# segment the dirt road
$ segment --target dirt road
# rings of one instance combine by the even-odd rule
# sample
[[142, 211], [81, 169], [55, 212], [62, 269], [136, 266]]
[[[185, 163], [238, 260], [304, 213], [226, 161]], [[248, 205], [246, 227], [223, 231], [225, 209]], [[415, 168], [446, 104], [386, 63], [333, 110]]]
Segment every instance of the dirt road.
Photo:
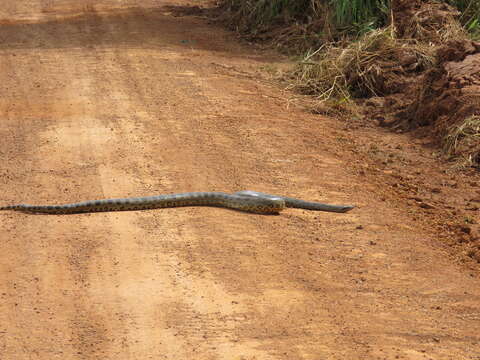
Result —
[[279, 59], [238, 44], [233, 35], [192, 16], [176, 16], [166, 5], [183, 4], [179, 1], [142, 1], [4, 0], [0, 12], [0, 157], [1, 203], [53, 204], [114, 197], [140, 196], [191, 191], [234, 191], [249, 189], [333, 203], [358, 205], [354, 211], [344, 214], [288, 210], [278, 216], [259, 216], [212, 208], [186, 208], [61, 216], [45, 216], [8, 212], [0, 213], [0, 359], [480, 359], [480, 282], [478, 273], [452, 261], [432, 230], [422, 228], [401, 204], [386, 200], [378, 185], [352, 171], [353, 154], [345, 151], [345, 139], [339, 124], [288, 105], [287, 94], [257, 77], [256, 72]]

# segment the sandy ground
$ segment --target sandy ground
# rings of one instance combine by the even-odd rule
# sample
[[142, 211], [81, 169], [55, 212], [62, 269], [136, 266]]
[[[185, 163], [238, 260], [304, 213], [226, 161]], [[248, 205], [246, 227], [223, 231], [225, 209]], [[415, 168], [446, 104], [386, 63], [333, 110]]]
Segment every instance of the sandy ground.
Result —
[[165, 7], [182, 1], [143, 1], [3, 0], [0, 12], [0, 178], [3, 203], [53, 204], [114, 197], [140, 196], [191, 191], [234, 191], [249, 189], [332, 203], [358, 205], [348, 214], [288, 210], [277, 216], [261, 216], [214, 208], [180, 208], [148, 211], [51, 216], [5, 212], [0, 215], [0, 359], [455, 359], [480, 360], [480, 279], [476, 269], [456, 261], [433, 228], [421, 224], [404, 201], [388, 194], [374, 176], [352, 170], [360, 158], [338, 121], [313, 115], [289, 104], [286, 92], [255, 75], [278, 58], [237, 43], [233, 35], [194, 16], [177, 16]]

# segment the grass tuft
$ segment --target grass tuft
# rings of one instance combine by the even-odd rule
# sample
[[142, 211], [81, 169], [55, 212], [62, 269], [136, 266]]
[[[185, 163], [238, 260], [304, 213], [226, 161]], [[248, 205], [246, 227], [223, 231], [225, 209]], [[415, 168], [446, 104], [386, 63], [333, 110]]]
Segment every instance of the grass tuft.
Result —
[[[419, 71], [431, 67], [434, 63], [434, 57], [432, 49], [427, 46], [404, 40], [396, 39], [391, 27], [372, 31], [366, 34], [357, 41], [352, 43], [345, 47], [340, 47], [333, 45], [325, 46], [314, 53], [308, 53], [292, 73], [292, 88], [304, 94], [313, 95], [322, 101], [332, 98], [347, 99], [387, 95], [400, 90], [398, 88], [400, 81], [395, 81], [408, 70]], [[403, 67], [398, 65], [403, 63], [408, 64]]]
[[463, 120], [460, 124], [456, 124], [450, 127], [447, 134], [444, 139], [443, 144], [443, 151], [448, 157], [457, 158], [462, 167], [471, 166], [480, 166], [480, 115], [473, 115]]

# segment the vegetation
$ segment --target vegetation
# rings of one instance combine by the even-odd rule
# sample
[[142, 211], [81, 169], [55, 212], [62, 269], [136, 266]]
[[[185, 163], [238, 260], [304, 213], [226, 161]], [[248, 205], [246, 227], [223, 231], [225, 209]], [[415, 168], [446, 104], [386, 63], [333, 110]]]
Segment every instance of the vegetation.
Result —
[[460, 21], [471, 34], [474, 39], [480, 40], [480, 0], [448, 0], [447, 2], [451, 5], [455, 6], [461, 13]]
[[457, 164], [461, 166], [472, 166], [480, 163], [479, 155], [480, 156], [479, 148], [480, 138], [480, 116], [474, 115], [467, 118], [458, 124], [450, 127], [443, 142], [443, 151], [447, 156], [457, 160]]
[[249, 26], [251, 32], [258, 32], [274, 24], [291, 22], [292, 21], [305, 21], [318, 13], [316, 12], [323, 7], [319, 0], [228, 0], [220, 0], [221, 7], [227, 10], [231, 13], [231, 17], [242, 29], [240, 30], [247, 30], [243, 27]]
[[[480, 0], [236, 0], [217, 0], [224, 11], [224, 20], [234, 28], [253, 40], [267, 41], [292, 54], [304, 54], [294, 70], [284, 75], [291, 88], [320, 100], [312, 108], [312, 112], [340, 114], [347, 118], [362, 111], [365, 119], [369, 119], [398, 131], [409, 131], [421, 126], [432, 126], [432, 137], [437, 137], [447, 157], [462, 158], [464, 164], [480, 166], [480, 135], [479, 120], [480, 108], [461, 107], [466, 103], [478, 103], [474, 93], [471, 98], [444, 103], [444, 107], [436, 106], [438, 99], [459, 96], [457, 91], [450, 91], [444, 63], [451, 61], [460, 61], [476, 47], [469, 38], [480, 39]], [[474, 80], [463, 78], [458, 81], [464, 84]], [[352, 102], [351, 99], [369, 99]], [[352, 104], [363, 104], [356, 108]]]
[[[374, 96], [383, 96], [399, 91], [396, 81], [396, 74], [390, 70], [394, 64], [407, 60], [414, 64], [417, 71], [429, 68], [434, 64], [434, 55], [431, 47], [413, 42], [406, 42], [395, 38], [391, 27], [370, 31], [357, 41], [351, 43], [345, 47], [339, 47], [332, 45], [326, 46], [320, 54], [307, 54], [304, 59], [297, 66], [290, 78], [292, 84], [290, 87], [302, 93], [315, 96], [321, 100], [328, 100], [333, 98], [343, 100], [349, 100], [353, 98], [362, 98]], [[315, 61], [310, 60], [315, 55]]]
[[[218, 0], [220, 7], [226, 10], [228, 20], [237, 30], [255, 36], [264, 33], [277, 26], [295, 26], [307, 37], [314, 40], [332, 41], [341, 39], [347, 34], [355, 37], [388, 24], [390, 16], [390, 0]], [[461, 22], [473, 37], [480, 37], [480, 0], [443, 0], [461, 11]], [[313, 33], [306, 33], [304, 28], [309, 25], [313, 25]]]
[[360, 34], [386, 24], [388, 18], [389, 0], [220, 0], [220, 6], [229, 13], [228, 20], [239, 30], [255, 36], [267, 31], [276, 26], [297, 26], [301, 31], [302, 25], [312, 25], [317, 37], [331, 41], [340, 34], [356, 32]]
[[389, 14], [389, 0], [342, 0], [340, 1], [330, 0], [330, 4], [334, 10], [334, 14], [335, 24], [338, 29], [345, 29], [351, 32], [353, 31], [360, 35], [368, 31], [382, 26], [386, 24]]

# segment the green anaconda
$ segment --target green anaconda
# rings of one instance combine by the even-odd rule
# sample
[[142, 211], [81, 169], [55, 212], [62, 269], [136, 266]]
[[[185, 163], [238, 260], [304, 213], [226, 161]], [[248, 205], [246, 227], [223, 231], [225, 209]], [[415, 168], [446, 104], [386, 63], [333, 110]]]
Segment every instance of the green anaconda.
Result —
[[293, 208], [342, 213], [350, 210], [355, 206], [345, 205], [331, 205], [322, 203], [305, 201], [293, 198], [273, 195], [247, 190], [230, 194], [219, 192], [193, 192], [145, 197], [96, 200], [62, 205], [37, 205], [19, 204], [0, 207], [0, 210], [8, 210], [32, 213], [57, 214], [67, 214], [114, 211], [137, 210], [160, 208], [167, 208], [187, 206], [210, 206], [228, 208], [248, 212], [270, 214], [278, 213], [286, 208]]

